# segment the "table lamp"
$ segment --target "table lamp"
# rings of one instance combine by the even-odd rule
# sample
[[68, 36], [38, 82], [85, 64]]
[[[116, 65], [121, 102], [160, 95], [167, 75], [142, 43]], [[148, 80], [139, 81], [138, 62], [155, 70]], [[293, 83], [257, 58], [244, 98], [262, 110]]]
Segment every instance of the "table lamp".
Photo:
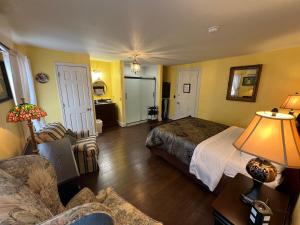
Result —
[[300, 110], [300, 94], [298, 93], [296, 93], [292, 95], [288, 95], [287, 99], [284, 102], [281, 106], [280, 108], [286, 109], [290, 109], [289, 114], [294, 115], [294, 110]]
[[253, 177], [253, 186], [249, 191], [242, 195], [242, 201], [248, 204], [251, 204], [257, 199], [261, 185], [265, 182], [270, 182], [274, 181], [277, 175], [277, 168], [270, 162], [272, 162], [291, 168], [300, 168], [300, 138], [295, 123], [295, 119], [292, 115], [273, 112], [257, 112], [255, 116], [241, 135], [233, 144], [238, 150], [257, 157], [258, 158], [251, 159], [246, 166], [246, 170]]
[[33, 153], [38, 153], [37, 144], [34, 136], [32, 119], [33, 120], [39, 120], [47, 115], [48, 114], [39, 107], [39, 106], [27, 103], [25, 103], [23, 97], [22, 99], [22, 103], [18, 105], [17, 105], [10, 110], [7, 115], [7, 122], [20, 122], [27, 121], [27, 124], [29, 128], [32, 142], [33, 146]]

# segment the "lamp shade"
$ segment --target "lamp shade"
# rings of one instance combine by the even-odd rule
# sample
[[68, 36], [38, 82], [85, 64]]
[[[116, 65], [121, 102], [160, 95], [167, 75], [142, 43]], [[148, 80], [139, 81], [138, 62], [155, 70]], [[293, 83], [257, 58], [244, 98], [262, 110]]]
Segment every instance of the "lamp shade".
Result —
[[289, 109], [300, 110], [300, 95], [297, 93], [293, 95], [289, 95], [285, 101], [281, 106], [281, 108], [285, 109]]
[[23, 103], [14, 107], [8, 112], [7, 117], [7, 122], [18, 122], [35, 120], [35, 119], [39, 120], [47, 115], [48, 114], [44, 111], [38, 106], [31, 104], [27, 103]]
[[294, 117], [291, 115], [279, 113], [274, 114], [271, 112], [257, 112], [255, 116], [245, 130], [237, 140], [233, 144], [238, 150], [282, 165], [286, 167], [295, 168], [300, 168], [300, 138], [296, 126]]

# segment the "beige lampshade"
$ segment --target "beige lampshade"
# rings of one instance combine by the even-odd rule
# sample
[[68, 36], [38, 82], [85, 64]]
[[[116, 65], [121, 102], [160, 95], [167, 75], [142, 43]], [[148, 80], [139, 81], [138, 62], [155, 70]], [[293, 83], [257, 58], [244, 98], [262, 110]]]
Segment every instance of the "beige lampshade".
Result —
[[285, 101], [281, 106], [281, 108], [285, 109], [289, 109], [300, 110], [300, 95], [297, 93], [293, 95], [289, 95]]
[[245, 130], [237, 140], [233, 144], [238, 150], [258, 157], [263, 158], [282, 165], [286, 167], [295, 168], [300, 168], [300, 138], [296, 127], [295, 120], [293, 116], [288, 114], [277, 113], [274, 117], [271, 112], [257, 112], [255, 116], [251, 122]]

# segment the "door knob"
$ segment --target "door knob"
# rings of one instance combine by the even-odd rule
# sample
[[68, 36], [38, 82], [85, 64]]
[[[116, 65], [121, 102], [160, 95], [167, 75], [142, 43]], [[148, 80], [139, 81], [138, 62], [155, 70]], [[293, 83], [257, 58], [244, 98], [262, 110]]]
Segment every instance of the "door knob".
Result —
[[177, 102], [178, 106], [180, 103], [181, 102]]
[[91, 111], [91, 108], [87, 108], [87, 111]]

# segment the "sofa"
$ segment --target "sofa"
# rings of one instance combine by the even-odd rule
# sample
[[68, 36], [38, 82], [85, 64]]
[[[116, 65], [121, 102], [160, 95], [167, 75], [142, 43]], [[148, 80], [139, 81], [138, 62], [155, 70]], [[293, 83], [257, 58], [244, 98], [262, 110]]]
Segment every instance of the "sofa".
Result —
[[47, 124], [44, 128], [37, 132], [35, 132], [35, 139], [38, 144], [48, 142], [46, 143], [54, 142], [60, 140], [65, 137], [69, 139], [71, 143], [72, 149], [76, 162], [78, 169], [80, 174], [84, 174], [96, 172], [100, 169], [99, 168], [97, 161], [99, 153], [99, 148], [97, 144], [95, 135], [89, 135], [89, 131], [85, 131], [75, 132], [66, 129], [62, 124], [57, 122]]
[[[129, 225], [161, 225], [161, 223], [149, 217], [127, 202], [121, 197], [110, 187], [102, 190], [96, 196], [89, 188], [84, 188], [76, 195], [72, 198], [66, 206], [61, 203], [57, 188], [56, 175], [52, 166], [46, 159], [36, 155], [29, 155], [25, 156], [21, 156], [6, 160], [0, 162], [0, 224], [12, 225], [25, 224], [59, 225], [76, 224], [86, 224], [85, 221], [89, 221], [89, 218], [96, 219], [98, 225], [116, 224]], [[83, 223], [77, 222], [84, 219]]]

